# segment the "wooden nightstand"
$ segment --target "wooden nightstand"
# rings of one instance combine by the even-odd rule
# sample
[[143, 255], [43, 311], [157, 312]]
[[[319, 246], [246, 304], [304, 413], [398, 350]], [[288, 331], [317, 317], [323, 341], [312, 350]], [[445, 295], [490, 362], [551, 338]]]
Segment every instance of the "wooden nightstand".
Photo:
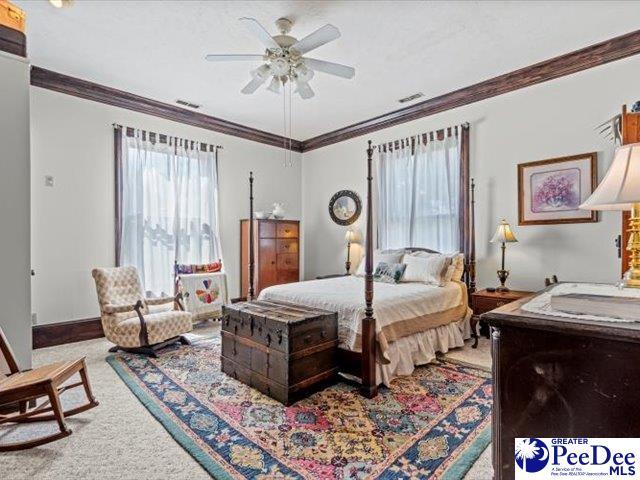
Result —
[[533, 294], [535, 292], [510, 290], [509, 292], [498, 292], [496, 291], [490, 292], [485, 289], [478, 291], [471, 294], [471, 306], [473, 313], [471, 320], [472, 335], [475, 340], [472, 348], [477, 348], [479, 336], [477, 330], [480, 316], [485, 313], [512, 302]]

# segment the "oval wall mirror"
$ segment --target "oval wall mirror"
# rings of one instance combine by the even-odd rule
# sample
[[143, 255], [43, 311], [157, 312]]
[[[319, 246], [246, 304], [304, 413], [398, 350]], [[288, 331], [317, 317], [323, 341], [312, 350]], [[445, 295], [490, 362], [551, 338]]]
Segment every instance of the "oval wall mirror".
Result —
[[339, 225], [343, 225], [344, 226], [353, 224], [360, 216], [362, 208], [362, 203], [360, 197], [355, 191], [347, 190], [342, 190], [333, 195], [329, 203], [329, 213], [333, 221]]

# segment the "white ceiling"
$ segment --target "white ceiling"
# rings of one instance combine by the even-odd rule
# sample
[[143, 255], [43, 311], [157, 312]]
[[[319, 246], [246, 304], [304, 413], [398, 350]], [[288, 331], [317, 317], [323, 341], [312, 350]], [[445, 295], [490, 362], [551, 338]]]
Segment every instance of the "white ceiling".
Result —
[[348, 80], [317, 73], [311, 84], [317, 95], [309, 101], [294, 97], [292, 137], [302, 140], [402, 107], [396, 100], [421, 90], [427, 99], [639, 28], [640, 7], [637, 1], [531, 1], [527, 2], [469, 1], [456, 2], [380, 1], [104, 1], [76, 0], [70, 8], [55, 9], [45, 0], [12, 0], [27, 12], [28, 53], [35, 65], [169, 103], [181, 98], [202, 105], [201, 112], [278, 134], [283, 134], [283, 98], [262, 88], [250, 96], [238, 92], [250, 78], [248, 72], [257, 65], [249, 63], [208, 63], [202, 58], [208, 53], [262, 53], [263, 48], [236, 20], [244, 15], [258, 19], [272, 34], [277, 34], [273, 21], [284, 15], [295, 21], [291, 35], [300, 38], [328, 22], [339, 28], [343, 37], [314, 51], [312, 57], [355, 66], [356, 79]]

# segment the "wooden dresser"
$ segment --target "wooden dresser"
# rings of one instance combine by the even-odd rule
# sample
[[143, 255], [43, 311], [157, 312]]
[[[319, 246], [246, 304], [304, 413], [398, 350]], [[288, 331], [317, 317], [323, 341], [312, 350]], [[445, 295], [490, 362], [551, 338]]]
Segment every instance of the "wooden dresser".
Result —
[[485, 314], [481, 317], [491, 325], [493, 370], [493, 421], [492, 438], [494, 479], [514, 479], [514, 439], [518, 437], [601, 437], [640, 437], [640, 415], [636, 414], [640, 399], [640, 379], [638, 367], [640, 359], [640, 324], [634, 323], [600, 322], [539, 315], [523, 311], [520, 307], [528, 299], [521, 299]]
[[[295, 282], [299, 281], [299, 221], [295, 220], [254, 220], [255, 272], [255, 295], [257, 296], [262, 289], [274, 285]], [[241, 242], [240, 283], [241, 287], [240, 296], [245, 299], [248, 293], [249, 245], [249, 220], [241, 220]]]
[[337, 361], [338, 332], [337, 313], [309, 307], [279, 302], [259, 301], [243, 302], [225, 306], [222, 324], [222, 371], [232, 377], [287, 405], [313, 391], [334, 381], [338, 372]]

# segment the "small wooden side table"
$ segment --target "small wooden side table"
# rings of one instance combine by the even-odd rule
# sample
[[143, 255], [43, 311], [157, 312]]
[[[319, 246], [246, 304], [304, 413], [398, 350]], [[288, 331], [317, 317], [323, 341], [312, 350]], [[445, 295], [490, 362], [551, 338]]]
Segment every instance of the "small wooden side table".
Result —
[[535, 292], [510, 290], [509, 292], [488, 291], [485, 289], [472, 293], [471, 299], [473, 314], [471, 321], [472, 336], [475, 338], [472, 348], [477, 348], [479, 337], [477, 330], [480, 316], [485, 313], [523, 298], [531, 295]]

